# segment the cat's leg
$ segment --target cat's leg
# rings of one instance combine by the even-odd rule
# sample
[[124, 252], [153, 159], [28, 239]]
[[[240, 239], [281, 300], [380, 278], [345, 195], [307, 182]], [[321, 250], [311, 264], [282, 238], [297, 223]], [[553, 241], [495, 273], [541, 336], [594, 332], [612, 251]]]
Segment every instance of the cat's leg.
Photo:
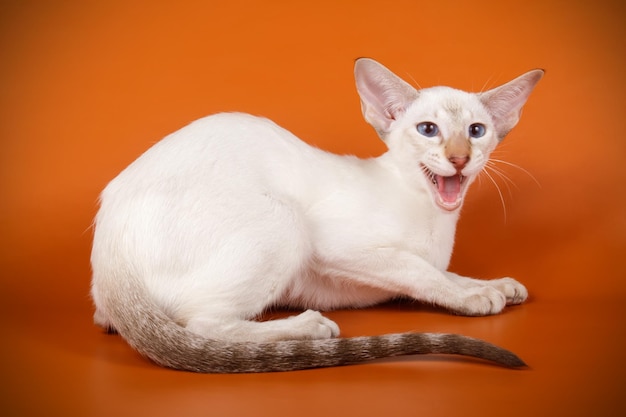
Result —
[[300, 314], [282, 319], [271, 320], [262, 322], [253, 321], [236, 318], [222, 319], [202, 317], [196, 317], [187, 324], [186, 329], [208, 338], [238, 342], [266, 342], [284, 340], [307, 339], [323, 339], [339, 336], [339, 328], [336, 323], [325, 317], [317, 311], [308, 310]]
[[476, 279], [462, 276], [447, 271], [445, 274], [450, 280], [465, 288], [482, 287], [488, 286], [494, 288], [504, 294], [507, 301], [507, 305], [514, 305], [523, 303], [528, 298], [528, 292], [524, 285], [512, 278], [507, 277], [503, 278], [487, 280]]
[[97, 287], [93, 286], [91, 291], [95, 304], [95, 312], [93, 317], [94, 323], [103, 329], [108, 333], [116, 333], [116, 330], [110, 320], [107, 312], [103, 309], [102, 304], [100, 301], [99, 290], [98, 292]]
[[218, 246], [212, 248], [211, 252], [198, 257], [202, 260], [184, 281], [191, 284], [175, 286], [184, 288], [175, 297], [175, 309], [171, 309], [175, 319], [189, 330], [204, 337], [243, 342], [248, 341], [258, 342], [297, 339], [315, 339], [335, 337], [339, 334], [339, 327], [316, 311], [307, 311], [294, 317], [260, 322], [255, 319], [270, 307], [277, 304], [297, 276], [305, 274], [312, 254], [310, 239], [297, 209], [275, 197], [265, 194], [254, 199], [255, 211], [237, 212], [237, 223], [245, 226], [233, 227], [231, 223], [228, 230], [217, 230], [222, 237]]
[[281, 340], [330, 338], [338, 336], [339, 328], [334, 322], [322, 316], [319, 312], [308, 310], [298, 315], [282, 319], [259, 321], [254, 320], [277, 302], [289, 281], [281, 276], [286, 272], [287, 276], [297, 272], [287, 272], [274, 268], [261, 267], [259, 258], [242, 259], [229, 269], [235, 270], [239, 268], [236, 273], [232, 273], [228, 281], [217, 280], [196, 285], [193, 290], [178, 296], [180, 305], [173, 315], [175, 320], [190, 331], [208, 338], [241, 342], [265, 342]]
[[116, 330], [108, 318], [105, 313], [103, 313], [97, 306], [94, 315], [94, 323], [103, 329], [108, 333], [116, 333]]
[[341, 280], [349, 280], [361, 285], [377, 288], [387, 293], [410, 297], [422, 302], [439, 306], [463, 315], [479, 316], [499, 313], [506, 306], [507, 300], [505, 294], [492, 286], [487, 285], [466, 287], [448, 278], [444, 273], [427, 262], [422, 258], [412, 253], [391, 248], [378, 248], [376, 249], [362, 249], [358, 251], [342, 251], [339, 259], [334, 253], [332, 259], [328, 258], [321, 271], [321, 275]]
[[178, 309], [175, 320], [185, 326], [188, 330], [208, 338], [241, 342], [265, 342], [281, 340], [331, 338], [339, 335], [339, 327], [332, 321], [326, 318], [316, 311], [310, 310], [288, 318], [256, 322], [255, 318], [259, 316], [271, 306], [277, 303], [289, 282], [288, 276], [301, 272], [298, 268], [291, 272], [280, 270], [285, 268], [263, 268], [258, 264], [259, 258], [242, 259], [230, 269], [240, 269], [231, 276], [229, 282], [219, 281], [196, 286], [194, 290], [182, 296], [182, 307]]

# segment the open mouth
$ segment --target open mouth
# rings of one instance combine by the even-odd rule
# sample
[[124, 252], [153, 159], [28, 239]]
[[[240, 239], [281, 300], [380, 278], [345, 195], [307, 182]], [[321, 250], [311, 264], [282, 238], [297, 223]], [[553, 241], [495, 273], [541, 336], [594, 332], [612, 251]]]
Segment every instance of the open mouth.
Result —
[[420, 165], [431, 187], [431, 190], [435, 198], [436, 203], [442, 208], [449, 211], [454, 210], [460, 206], [462, 202], [467, 182], [467, 177], [459, 173], [451, 176], [444, 176], [436, 174], [424, 165]]

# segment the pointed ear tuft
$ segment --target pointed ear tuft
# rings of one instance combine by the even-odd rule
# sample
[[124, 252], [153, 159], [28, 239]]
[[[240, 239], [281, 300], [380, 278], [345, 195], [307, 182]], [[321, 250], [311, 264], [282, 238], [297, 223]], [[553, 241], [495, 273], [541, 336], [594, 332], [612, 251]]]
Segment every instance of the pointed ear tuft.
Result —
[[490, 113], [493, 118], [499, 140], [503, 139], [519, 120], [522, 108], [536, 84], [544, 76], [544, 71], [540, 69], [536, 69], [528, 72], [505, 84], [483, 93], [478, 94], [480, 100]]
[[391, 123], [398, 118], [419, 95], [418, 91], [378, 62], [368, 58], [359, 58], [355, 63], [355, 77], [357, 89], [360, 97], [362, 112], [365, 120], [375, 128], [380, 137], [384, 139], [389, 130]]

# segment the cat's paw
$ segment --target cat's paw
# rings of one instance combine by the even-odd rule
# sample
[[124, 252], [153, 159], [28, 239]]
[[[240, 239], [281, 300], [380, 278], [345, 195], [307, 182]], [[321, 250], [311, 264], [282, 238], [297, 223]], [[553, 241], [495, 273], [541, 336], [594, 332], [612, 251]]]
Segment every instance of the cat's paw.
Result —
[[505, 296], [501, 291], [489, 286], [487, 286], [480, 288], [474, 288], [469, 290], [466, 297], [464, 299], [461, 308], [458, 309], [457, 312], [464, 315], [473, 316], [482, 316], [496, 314], [502, 311], [506, 305], [507, 300]]
[[528, 292], [524, 285], [523, 285], [514, 279], [506, 277], [506, 278], [495, 279], [487, 281], [488, 285], [503, 293], [506, 298], [506, 305], [514, 305], [523, 303], [528, 297]]
[[339, 336], [340, 331], [338, 325], [331, 320], [325, 317], [317, 311], [312, 310], [308, 310], [298, 315], [288, 318], [289, 323], [297, 334], [294, 334], [295, 338], [306, 339], [325, 339]]

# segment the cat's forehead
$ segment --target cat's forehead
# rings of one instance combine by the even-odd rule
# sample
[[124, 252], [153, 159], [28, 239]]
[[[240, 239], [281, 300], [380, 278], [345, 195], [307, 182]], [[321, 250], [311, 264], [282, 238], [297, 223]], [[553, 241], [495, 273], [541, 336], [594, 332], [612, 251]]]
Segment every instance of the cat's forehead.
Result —
[[452, 121], [460, 121], [476, 117], [483, 114], [485, 110], [476, 94], [470, 93], [460, 90], [447, 87], [433, 87], [421, 90], [418, 98], [415, 103], [415, 110], [425, 116], [448, 119]]

